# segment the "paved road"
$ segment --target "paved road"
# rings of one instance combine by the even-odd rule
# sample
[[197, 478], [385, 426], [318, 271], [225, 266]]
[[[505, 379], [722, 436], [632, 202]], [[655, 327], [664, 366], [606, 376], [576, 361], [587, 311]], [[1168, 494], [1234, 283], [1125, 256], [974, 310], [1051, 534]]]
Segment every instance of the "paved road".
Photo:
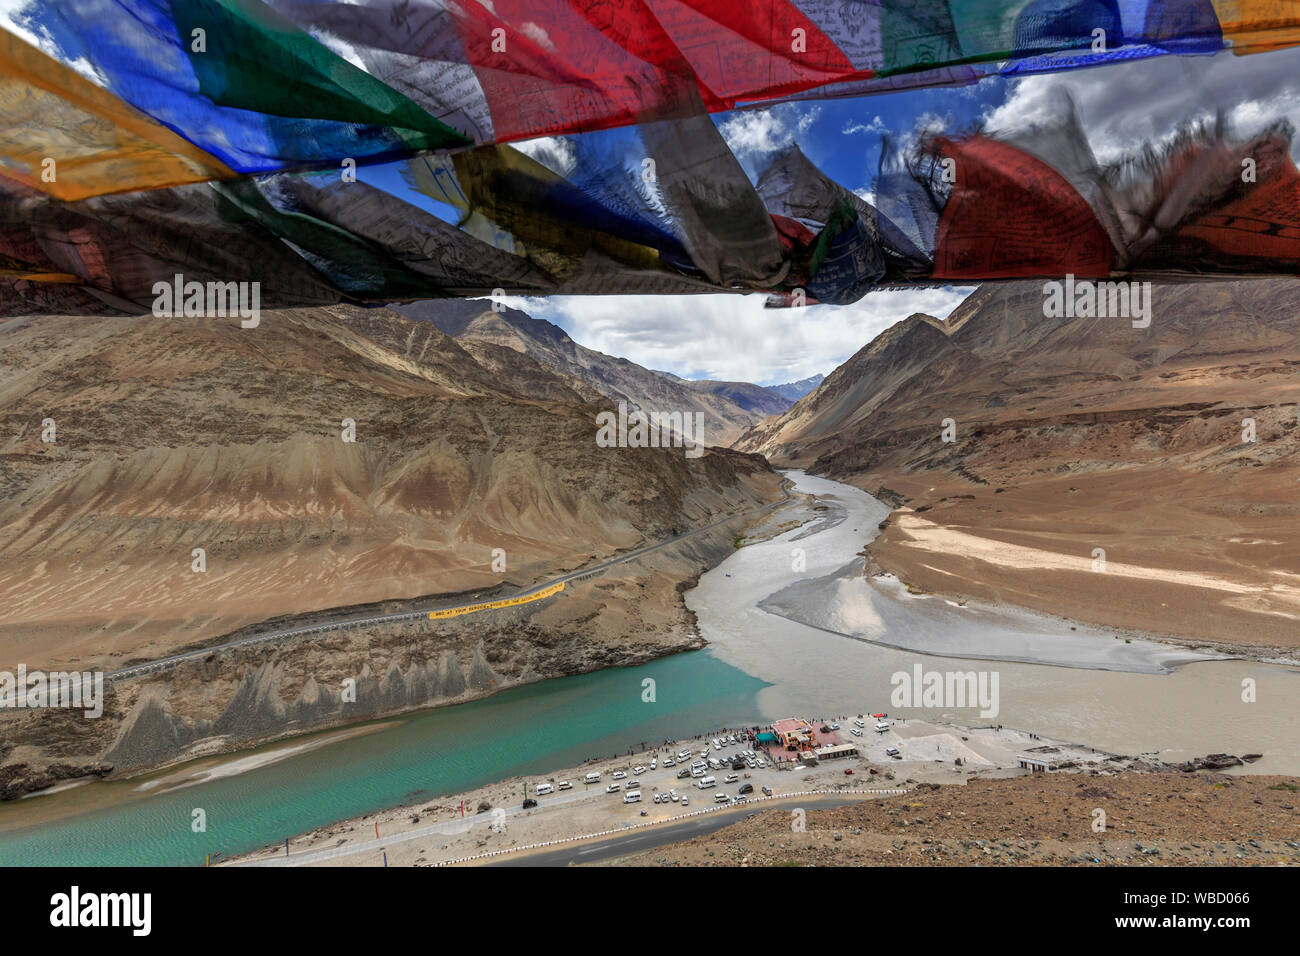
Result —
[[[230, 649], [316, 634], [405, 620], [426, 619], [431, 611], [469, 608], [485, 602], [480, 600], [458, 605], [434, 606], [414, 610], [349, 618], [319, 624], [284, 628], [251, 635], [221, 644], [200, 648], [129, 666], [108, 672], [106, 678], [109, 682], [134, 678], [170, 668], [184, 662], [199, 659]], [[557, 584], [578, 581], [602, 572], [610, 567], [638, 559], [682, 540], [705, 532], [736, 519], [762, 513], [786, 503], [791, 497], [787, 488], [783, 487], [783, 500], [721, 518], [709, 524], [581, 569], [492, 600], [530, 596]]]
[[659, 827], [649, 827], [599, 840], [579, 843], [552, 851], [511, 854], [484, 865], [512, 867], [563, 867], [572, 864], [587, 864], [639, 852], [705, 835], [782, 805], [828, 809], [872, 798], [864, 794], [853, 798], [835, 797], [803, 797], [764, 802], [744, 809], [726, 810]]
[[[638, 828], [597, 841], [576, 842], [564, 848], [542, 852], [510, 854], [485, 866], [566, 866], [570, 863], [588, 863], [668, 844], [709, 833], [764, 811], [783, 806], [794, 806], [827, 809], [877, 797], [867, 792], [843, 796], [819, 796], [779, 797], [743, 807], [727, 808], [675, 823]], [[341, 846], [296, 852], [288, 856], [265, 857], [234, 862], [234, 866], [271, 867], [295, 867], [326, 862], [361, 854], [377, 855], [393, 845], [431, 837], [463, 834], [476, 826], [487, 826], [492, 822], [488, 815], [475, 815], [462, 819], [446, 820], [398, 833]], [[577, 803], [589, 797], [590, 793], [575, 791], [571, 795], [547, 801], [547, 809], [566, 803]], [[524, 812], [519, 806], [504, 810], [506, 818]]]

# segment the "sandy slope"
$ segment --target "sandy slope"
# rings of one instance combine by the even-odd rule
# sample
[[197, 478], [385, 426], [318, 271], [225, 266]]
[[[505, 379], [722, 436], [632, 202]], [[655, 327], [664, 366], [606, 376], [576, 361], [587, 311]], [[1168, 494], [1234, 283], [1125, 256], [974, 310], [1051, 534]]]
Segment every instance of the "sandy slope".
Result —
[[[1292, 777], [1226, 777], [1220, 774], [1130, 773], [1103, 776], [1052, 773], [917, 791], [891, 799], [807, 812], [805, 832], [792, 832], [789, 811], [777, 809], [708, 836], [612, 861], [617, 866], [760, 866], [787, 865], [850, 866], [1205, 865], [1300, 865], [1300, 841], [1296, 840], [1295, 807], [1300, 781]], [[1094, 832], [1095, 810], [1105, 811], [1105, 832]]]
[[[1300, 642], [1300, 470], [1300, 281], [1274, 279], [1155, 287], [1151, 328], [1135, 329], [1124, 319], [1046, 319], [1040, 283], [1015, 283], [981, 288], [945, 321], [915, 315], [879, 336], [788, 412], [757, 425], [736, 445], [850, 483], [910, 510], [896, 515], [870, 549], [875, 562], [915, 587], [1018, 604], [1083, 621], [1266, 647], [1295, 648]], [[1106, 572], [1091, 571], [1095, 548], [1105, 552]], [[950, 418], [955, 440], [945, 441], [941, 430]], [[1246, 419], [1254, 424], [1254, 441], [1245, 440]]]
[[[0, 642], [6, 660], [35, 666], [154, 657], [267, 618], [345, 605], [522, 583], [776, 497], [777, 479], [759, 459], [719, 450], [688, 460], [679, 449], [602, 449], [595, 444], [594, 408], [563, 380], [525, 356], [488, 369], [431, 325], [381, 310], [334, 308], [266, 313], [255, 331], [222, 320], [50, 317], [8, 320], [0, 331]], [[41, 442], [42, 420], [57, 422], [57, 442]], [[206, 572], [192, 571], [192, 549], [206, 550]], [[342, 440], [343, 419], [355, 421], [356, 442]], [[491, 566], [497, 548], [505, 551], [506, 571]]]

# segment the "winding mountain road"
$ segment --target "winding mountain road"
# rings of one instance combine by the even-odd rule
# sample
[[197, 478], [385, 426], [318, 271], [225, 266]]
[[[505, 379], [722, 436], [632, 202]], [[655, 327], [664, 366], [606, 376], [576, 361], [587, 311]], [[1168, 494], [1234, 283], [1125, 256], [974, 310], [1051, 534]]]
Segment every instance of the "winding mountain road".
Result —
[[134, 664], [106, 673], [106, 680], [112, 682], [132, 679], [165, 670], [188, 661], [198, 660], [223, 651], [322, 633], [407, 620], [428, 619], [432, 611], [440, 617], [455, 616], [449, 612], [473, 613], [509, 601], [516, 604], [527, 603], [527, 599], [549, 596], [551, 589], [562, 590], [564, 585], [593, 576], [617, 565], [633, 561], [683, 540], [706, 532], [731, 521], [763, 513], [786, 503], [791, 499], [788, 483], [783, 483], [781, 500], [726, 516], [706, 525], [531, 586], [488, 602], [478, 601], [461, 604], [347, 618], [324, 623], [277, 629], [250, 635], [224, 643], [186, 651], [149, 661]]

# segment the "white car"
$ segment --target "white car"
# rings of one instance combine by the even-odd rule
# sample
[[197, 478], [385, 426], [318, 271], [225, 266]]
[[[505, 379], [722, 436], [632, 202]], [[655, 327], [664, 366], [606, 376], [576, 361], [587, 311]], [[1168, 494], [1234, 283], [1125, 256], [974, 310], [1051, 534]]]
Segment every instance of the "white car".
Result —
[[689, 804], [689, 800], [686, 795], [682, 795], [680, 802], [680, 806], [685, 806]]
[[562, 791], [571, 789], [572, 785], [569, 781], [565, 780], [566, 781], [560, 781], [557, 785], [557, 789]]
[[679, 761], [684, 761], [688, 759], [692, 756], [692, 751], [688, 749], [680, 752], [676, 755]]
[[[666, 768], [675, 766], [675, 760], [671, 757], [666, 757], [663, 761], [663, 766]], [[652, 762], [652, 767], [654, 766]]]
[[756, 760], [757, 767], [761, 769], [766, 767], [766, 762], [761, 758]]
[[888, 756], [895, 757], [900, 755], [900, 751], [898, 747], [893, 746], [886, 748], [885, 752]]
[[634, 768], [633, 773], [635, 775], [639, 775], [644, 774], [648, 769], [644, 766], [639, 765]]
[[679, 800], [679, 796], [676, 790], [672, 789], [669, 793], [669, 796], [672, 802], [676, 802]]
[[839, 723], [831, 723], [829, 726], [832, 731], [837, 731], [841, 729]]
[[873, 726], [877, 733], [882, 733], [890, 731], [890, 725], [882, 722], [878, 722]]
[[621, 791], [621, 784], [615, 782], [607, 786], [606, 791], [608, 793], [613, 793]]
[[615, 772], [611, 775], [613, 780], [618, 780], [625, 779], [627, 776], [626, 772], [620, 770]]
[[657, 804], [661, 803], [661, 794], [657, 793], [653, 795], [653, 803]]
[[727, 784], [738, 782], [739, 777], [736, 773], [732, 773], [727, 775], [724, 779], [724, 783]]
[[862, 731], [855, 727], [850, 730], [851, 734], [858, 737], [862, 737], [863, 735]]
[[650, 765], [650, 769], [656, 769], [658, 765], [658, 760], [653, 758]]

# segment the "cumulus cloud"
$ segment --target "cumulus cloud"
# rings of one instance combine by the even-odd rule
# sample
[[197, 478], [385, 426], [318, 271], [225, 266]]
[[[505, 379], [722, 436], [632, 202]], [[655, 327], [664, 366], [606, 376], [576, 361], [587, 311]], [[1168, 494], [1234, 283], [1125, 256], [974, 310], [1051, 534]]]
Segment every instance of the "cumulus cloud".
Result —
[[1288, 49], [1243, 58], [1226, 51], [1211, 57], [1166, 56], [1068, 73], [1027, 77], [1013, 82], [1004, 103], [987, 111], [985, 118], [991, 130], [1013, 130], [1048, 121], [1060, 112], [1063, 92], [1072, 99], [1095, 156], [1102, 163], [1113, 162], [1142, 143], [1156, 145], [1169, 139], [1188, 120], [1211, 119], [1220, 109], [1239, 134], [1248, 136], [1275, 119], [1286, 118], [1300, 128], [1300, 50]]
[[686, 377], [778, 384], [833, 370], [882, 331], [916, 311], [945, 318], [972, 289], [968, 288], [877, 291], [849, 306], [813, 306], [802, 309], [766, 309], [763, 295], [645, 296], [567, 296], [507, 299], [509, 305], [562, 326], [578, 343], [653, 369], [668, 371]]
[[807, 145], [801, 138], [807, 136], [822, 111], [820, 106], [807, 107], [787, 102], [767, 109], [735, 112], [720, 123], [718, 129], [727, 145], [749, 175], [754, 176], [775, 152], [795, 142]]

